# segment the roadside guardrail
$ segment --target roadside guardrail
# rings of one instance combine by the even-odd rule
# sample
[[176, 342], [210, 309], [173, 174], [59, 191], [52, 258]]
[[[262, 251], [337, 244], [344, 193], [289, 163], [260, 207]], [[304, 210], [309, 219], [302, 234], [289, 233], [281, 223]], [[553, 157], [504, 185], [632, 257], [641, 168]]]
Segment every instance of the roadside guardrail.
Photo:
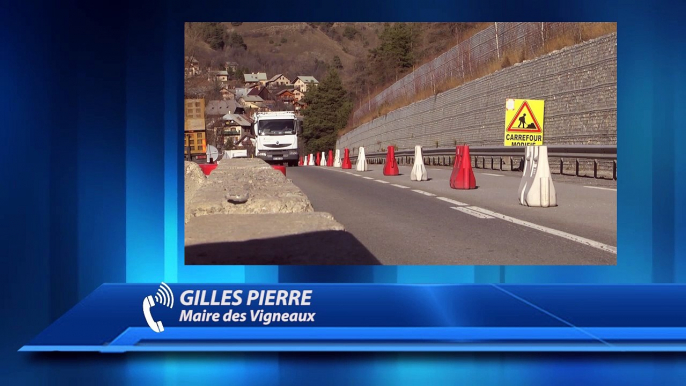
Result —
[[[599, 162], [612, 163], [612, 179], [617, 180], [617, 145], [548, 145], [548, 154], [552, 170], [554, 159], [559, 158], [559, 174], [573, 175], [565, 171], [565, 166], [574, 165], [574, 176], [580, 176], [580, 160], [593, 161], [593, 178], [599, 178]], [[478, 168], [504, 171], [503, 166], [509, 164], [511, 170], [522, 170], [525, 152], [525, 147], [487, 146], [469, 146], [473, 167]], [[442, 166], [450, 166], [454, 163], [455, 147], [443, 148], [422, 148], [425, 165]], [[414, 161], [414, 149], [395, 150], [395, 157], [397, 162], [402, 165], [412, 165]], [[387, 152], [367, 152], [365, 156], [370, 164], [384, 164]], [[357, 157], [357, 148], [353, 148], [350, 157], [354, 164]]]

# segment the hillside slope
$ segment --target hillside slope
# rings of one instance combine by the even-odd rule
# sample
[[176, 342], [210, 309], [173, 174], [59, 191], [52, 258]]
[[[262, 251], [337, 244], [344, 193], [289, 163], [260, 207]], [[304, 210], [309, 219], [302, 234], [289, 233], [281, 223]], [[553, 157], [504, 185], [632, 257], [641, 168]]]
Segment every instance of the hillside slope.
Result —
[[[379, 62], [374, 63], [370, 55], [370, 50], [377, 49], [380, 44], [380, 36], [389, 23], [342, 23], [220, 23], [226, 35], [239, 34], [248, 49], [229, 47], [213, 50], [201, 37], [194, 54], [200, 61], [203, 67], [209, 66], [216, 69], [224, 62], [229, 61], [237, 62], [241, 68], [250, 72], [266, 72], [269, 77], [281, 72], [291, 79], [299, 75], [312, 75], [321, 81], [330, 66], [337, 68], [346, 87], [353, 97], [366, 96], [367, 92], [384, 86], [389, 81], [378, 76]], [[412, 47], [414, 63], [418, 65], [427, 61], [447, 50], [455, 44], [457, 40], [463, 39], [482, 28], [482, 23], [406, 23], [412, 26], [415, 42]], [[397, 77], [412, 70], [408, 68], [397, 73]], [[192, 23], [192, 29], [198, 30], [199, 23]], [[186, 41], [188, 47], [189, 37], [187, 32]]]

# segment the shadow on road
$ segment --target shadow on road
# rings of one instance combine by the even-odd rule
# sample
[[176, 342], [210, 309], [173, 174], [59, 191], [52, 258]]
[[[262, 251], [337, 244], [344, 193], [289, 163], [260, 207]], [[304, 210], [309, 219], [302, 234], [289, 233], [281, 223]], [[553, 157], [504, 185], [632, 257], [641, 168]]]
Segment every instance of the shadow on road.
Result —
[[382, 264], [351, 234], [344, 231], [321, 231], [266, 239], [260, 239], [238, 242], [224, 242], [193, 245], [185, 247], [185, 265], [375, 265]]

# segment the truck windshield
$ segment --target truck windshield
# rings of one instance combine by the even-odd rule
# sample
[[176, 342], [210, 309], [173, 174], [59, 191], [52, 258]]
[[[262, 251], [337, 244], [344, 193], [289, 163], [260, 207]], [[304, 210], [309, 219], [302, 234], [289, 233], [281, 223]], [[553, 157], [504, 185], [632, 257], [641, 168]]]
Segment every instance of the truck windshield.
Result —
[[296, 134], [295, 129], [295, 125], [293, 120], [264, 120], [258, 122], [258, 135], [289, 135]]

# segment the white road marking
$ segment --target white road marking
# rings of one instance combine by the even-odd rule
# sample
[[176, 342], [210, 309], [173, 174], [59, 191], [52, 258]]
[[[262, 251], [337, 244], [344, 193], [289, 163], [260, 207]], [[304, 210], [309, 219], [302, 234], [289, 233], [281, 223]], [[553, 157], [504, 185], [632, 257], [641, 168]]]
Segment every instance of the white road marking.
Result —
[[592, 186], [583, 186], [586, 188], [598, 189], [602, 190], [617, 191], [617, 189], [609, 188], [600, 187]]
[[410, 187], [402, 185], [396, 184], [390, 184], [393, 186], [401, 188], [408, 188]]
[[418, 190], [412, 190], [412, 191], [428, 196], [433, 197], [437, 195], [430, 193], [424, 191]]
[[589, 246], [605, 251], [617, 254], [617, 247], [612, 246], [588, 239], [550, 228], [528, 222], [504, 215], [485, 209], [477, 207], [469, 207], [472, 209], [481, 213], [498, 218], [516, 224], [524, 226], [547, 233]]
[[438, 199], [455, 205], [464, 206], [468, 205], [468, 204], [453, 200], [448, 198], [442, 197], [435, 197]]
[[361, 175], [357, 174], [355, 174], [353, 173], [354, 176], [363, 177]]
[[365, 176], [362, 178], [372, 180], [375, 178]]
[[389, 182], [381, 180], [376, 180], [374, 181], [382, 183], [386, 184], [389, 184]]
[[480, 174], [492, 176], [499, 177], [504, 176], [502, 175], [497, 174], [485, 173], [480, 173]]
[[493, 219], [493, 217], [470, 209], [468, 209], [472, 207], [451, 207], [451, 209], [457, 210], [466, 214], [468, 214], [478, 218], [487, 219]]

